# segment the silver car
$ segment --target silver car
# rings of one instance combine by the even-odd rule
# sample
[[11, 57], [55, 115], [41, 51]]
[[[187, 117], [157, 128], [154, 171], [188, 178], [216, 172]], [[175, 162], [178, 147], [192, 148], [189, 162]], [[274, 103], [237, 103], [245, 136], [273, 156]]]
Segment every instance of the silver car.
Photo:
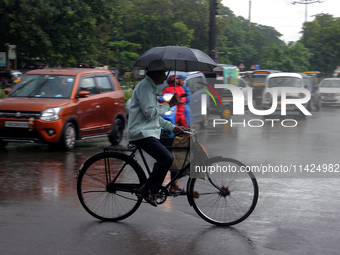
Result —
[[321, 101], [322, 105], [340, 105], [340, 78], [324, 78], [319, 85], [319, 89], [321, 97]]

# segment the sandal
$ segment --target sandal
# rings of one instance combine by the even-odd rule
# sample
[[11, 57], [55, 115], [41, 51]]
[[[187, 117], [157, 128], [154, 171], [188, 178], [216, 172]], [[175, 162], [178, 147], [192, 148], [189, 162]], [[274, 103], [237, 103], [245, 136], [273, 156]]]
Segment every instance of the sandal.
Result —
[[169, 191], [170, 195], [186, 195], [187, 193], [185, 190], [185, 189], [178, 188], [177, 190], [173, 191]]
[[145, 186], [143, 185], [142, 187], [137, 190], [137, 196], [141, 197], [142, 198], [147, 202], [152, 205], [152, 206], [157, 207], [157, 203], [154, 199], [151, 193], [150, 192], [145, 190]]
[[171, 186], [169, 190], [170, 193], [174, 193], [179, 189], [178, 180], [174, 181], [174, 182]]

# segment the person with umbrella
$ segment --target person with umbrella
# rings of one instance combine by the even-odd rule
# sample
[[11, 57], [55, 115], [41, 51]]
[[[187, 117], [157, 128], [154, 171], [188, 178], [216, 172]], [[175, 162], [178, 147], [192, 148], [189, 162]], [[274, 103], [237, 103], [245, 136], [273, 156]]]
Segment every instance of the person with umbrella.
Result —
[[[183, 46], [179, 46], [168, 46], [154, 47], [148, 50], [137, 59], [134, 65], [136, 67], [147, 67], [150, 62], [154, 60], [162, 60], [169, 69], [175, 71], [175, 77], [176, 75], [176, 71], [190, 72], [193, 71], [208, 71], [212, 72], [218, 65], [212, 58], [202, 51], [198, 49], [195, 49]], [[174, 86], [174, 90], [176, 93], [176, 82]], [[189, 104], [187, 104], [188, 109]]]
[[172, 154], [165, 146], [161, 144], [160, 140], [161, 129], [163, 128], [172, 132], [179, 132], [183, 131], [183, 127], [173, 125], [171, 122], [165, 120], [161, 117], [165, 112], [169, 111], [171, 107], [177, 105], [179, 100], [177, 94], [174, 95], [168, 103], [158, 107], [157, 100], [157, 85], [162, 85], [166, 77], [165, 73], [167, 69], [163, 61], [161, 60], [154, 60], [146, 67], [146, 77], [136, 85], [133, 94], [131, 98], [129, 118], [127, 133], [127, 138], [129, 143], [132, 143], [141, 148], [156, 160], [151, 174], [142, 187], [138, 190], [140, 195], [150, 204], [154, 206], [158, 206], [152, 195], [154, 193], [158, 193], [159, 190], [170, 167], [174, 159]]

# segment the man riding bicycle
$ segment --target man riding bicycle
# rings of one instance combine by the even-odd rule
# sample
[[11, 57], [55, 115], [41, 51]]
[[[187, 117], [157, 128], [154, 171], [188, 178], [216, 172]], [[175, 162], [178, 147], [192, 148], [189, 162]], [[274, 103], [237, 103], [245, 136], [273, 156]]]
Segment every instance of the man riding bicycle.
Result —
[[158, 206], [152, 195], [153, 194], [158, 192], [173, 161], [173, 156], [169, 150], [159, 141], [162, 127], [163, 128], [172, 132], [178, 132], [183, 131], [183, 127], [173, 125], [171, 122], [164, 120], [161, 116], [172, 107], [178, 104], [178, 97], [176, 93], [171, 99], [170, 102], [159, 106], [157, 102], [157, 85], [162, 85], [166, 77], [166, 68], [164, 62], [160, 60], [151, 61], [146, 70], [146, 77], [136, 85], [131, 99], [127, 134], [128, 142], [132, 143], [141, 148], [156, 160], [151, 174], [144, 184], [139, 190], [140, 195], [149, 203], [154, 206]]

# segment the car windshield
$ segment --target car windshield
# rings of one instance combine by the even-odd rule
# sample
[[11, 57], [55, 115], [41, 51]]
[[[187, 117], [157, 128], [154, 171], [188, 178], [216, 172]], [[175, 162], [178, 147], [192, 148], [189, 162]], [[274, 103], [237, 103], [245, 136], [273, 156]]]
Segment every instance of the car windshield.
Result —
[[33, 74], [25, 75], [9, 95], [11, 97], [24, 97], [47, 98], [57, 98], [66, 99], [70, 98], [71, 93], [75, 78], [74, 76], [59, 75]]
[[335, 88], [340, 88], [340, 79], [338, 80], [323, 80], [319, 86], [320, 87]]
[[268, 74], [253, 74], [252, 81], [252, 82], [259, 83], [264, 83]]
[[301, 79], [300, 79], [296, 77], [287, 77], [283, 76], [285, 77], [273, 77], [269, 79], [268, 83], [268, 87], [301, 87]]

